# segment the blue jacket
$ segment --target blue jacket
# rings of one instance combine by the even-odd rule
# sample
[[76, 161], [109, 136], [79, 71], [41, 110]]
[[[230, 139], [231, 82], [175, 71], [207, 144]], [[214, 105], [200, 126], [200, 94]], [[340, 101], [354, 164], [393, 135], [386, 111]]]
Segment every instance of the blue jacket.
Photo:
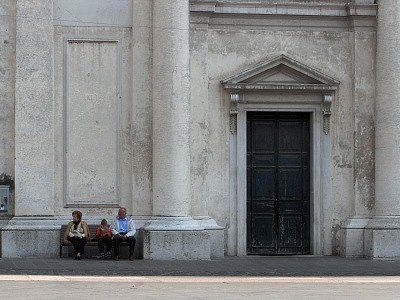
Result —
[[[130, 217], [126, 216], [126, 217], [128, 224], [128, 231], [126, 235], [127, 237], [132, 236], [136, 233], [135, 225], [133, 221]], [[115, 217], [112, 222], [111, 227], [113, 235], [119, 234], [119, 226], [118, 217]]]

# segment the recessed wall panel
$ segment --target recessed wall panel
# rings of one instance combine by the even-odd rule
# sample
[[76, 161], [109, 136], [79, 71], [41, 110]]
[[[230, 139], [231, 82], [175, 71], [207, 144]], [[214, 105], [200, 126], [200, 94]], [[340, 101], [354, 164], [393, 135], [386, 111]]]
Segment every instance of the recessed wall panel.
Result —
[[65, 201], [67, 205], [85, 205], [114, 204], [118, 203], [118, 144], [119, 118], [118, 95], [118, 41], [93, 41], [67, 40], [65, 50], [65, 90], [64, 109], [65, 113], [64, 130], [64, 189]]

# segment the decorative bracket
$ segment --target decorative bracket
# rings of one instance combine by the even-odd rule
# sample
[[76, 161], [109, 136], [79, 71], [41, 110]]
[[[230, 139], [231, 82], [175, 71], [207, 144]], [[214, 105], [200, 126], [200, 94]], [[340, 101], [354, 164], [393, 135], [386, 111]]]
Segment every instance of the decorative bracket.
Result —
[[[323, 111], [323, 132], [328, 136], [330, 129], [330, 124], [331, 106], [340, 82], [331, 77], [320, 72], [291, 58], [284, 55], [281, 55], [269, 61], [263, 62], [226, 79], [221, 81], [221, 83], [225, 90], [229, 92], [230, 100], [230, 132], [235, 135], [237, 127], [236, 125], [238, 110], [238, 106], [244, 99], [244, 95], [249, 92], [264, 93], [279, 93], [293, 95], [297, 93], [302, 94], [309, 93], [315, 95], [322, 95], [322, 104], [320, 101]], [[252, 100], [246, 98], [246, 103], [251, 103]], [[267, 103], [267, 99], [262, 101]]]
[[323, 97], [323, 130], [326, 135], [328, 135], [330, 130], [330, 121], [331, 111], [331, 107], [333, 100], [333, 94], [324, 94]]
[[238, 103], [241, 99], [240, 95], [237, 93], [231, 93], [230, 96], [230, 120], [229, 124], [230, 128], [230, 132], [233, 134], [236, 134], [237, 128], [237, 121], [238, 107]]

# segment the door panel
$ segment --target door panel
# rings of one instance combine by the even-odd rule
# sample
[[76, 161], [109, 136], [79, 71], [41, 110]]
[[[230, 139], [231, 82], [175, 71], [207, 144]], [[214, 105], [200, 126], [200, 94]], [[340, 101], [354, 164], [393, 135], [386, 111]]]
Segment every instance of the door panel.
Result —
[[287, 200], [300, 200], [301, 202], [303, 189], [302, 184], [302, 169], [284, 169], [280, 168], [278, 172], [278, 186], [279, 199], [280, 201]]
[[309, 206], [309, 158], [310, 154], [309, 135], [309, 113], [270, 113], [248, 112], [247, 118], [247, 254], [275, 255], [284, 254], [309, 254]]
[[253, 219], [253, 229], [254, 227], [252, 242], [252, 246], [256, 248], [266, 248], [273, 247], [276, 243], [275, 238], [270, 232], [270, 228], [274, 226], [275, 222], [274, 215], [255, 215]]
[[[275, 183], [275, 173], [273, 169], [262, 168], [264, 169], [256, 169], [253, 171], [252, 178], [253, 183], [252, 184], [253, 188], [252, 199], [255, 200], [263, 200], [261, 199], [270, 200], [274, 200], [275, 191], [274, 187]], [[265, 182], [270, 182], [271, 184], [266, 185]]]

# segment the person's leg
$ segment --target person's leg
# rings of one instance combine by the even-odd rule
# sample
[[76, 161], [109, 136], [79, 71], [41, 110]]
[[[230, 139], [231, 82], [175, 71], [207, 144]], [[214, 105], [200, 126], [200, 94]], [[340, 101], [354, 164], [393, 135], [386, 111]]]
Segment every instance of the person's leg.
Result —
[[132, 236], [128, 237], [127, 237], [126, 241], [128, 242], [129, 248], [129, 260], [133, 260], [134, 259], [133, 255], [134, 253], [134, 249], [136, 241], [136, 239]]
[[86, 238], [77, 238], [76, 241], [77, 248], [76, 248], [77, 250], [77, 254], [79, 260], [80, 258], [80, 256], [84, 254], [84, 248], [87, 241]]
[[[68, 237], [67, 239], [71, 242], [74, 248], [75, 259], [81, 260], [81, 254], [83, 254], [84, 249], [82, 245], [82, 239], [80, 239], [77, 237]], [[85, 242], [86, 244], [86, 239]]]
[[104, 254], [104, 246], [106, 239], [104, 238], [99, 238], [98, 241], [98, 247], [100, 254]]
[[112, 246], [112, 242], [111, 238], [105, 238], [106, 248], [107, 254], [110, 253], [111, 253]]
[[74, 252], [75, 256], [77, 255], [78, 251], [77, 241], [77, 237], [69, 237], [68, 235], [67, 240], [70, 241], [74, 248]]
[[119, 248], [120, 240], [120, 236], [121, 235], [118, 234], [114, 235], [113, 241], [114, 251], [114, 260], [119, 260]]
[[80, 245], [81, 249], [80, 247], [81, 252], [79, 253], [84, 254], [85, 252], [85, 246], [87, 242], [86, 238], [81, 238], [80, 241], [81, 244]]
[[129, 254], [132, 255], [133, 255], [136, 241], [135, 237], [131, 236], [129, 237], [127, 237], [126, 241], [128, 242], [129, 248]]

